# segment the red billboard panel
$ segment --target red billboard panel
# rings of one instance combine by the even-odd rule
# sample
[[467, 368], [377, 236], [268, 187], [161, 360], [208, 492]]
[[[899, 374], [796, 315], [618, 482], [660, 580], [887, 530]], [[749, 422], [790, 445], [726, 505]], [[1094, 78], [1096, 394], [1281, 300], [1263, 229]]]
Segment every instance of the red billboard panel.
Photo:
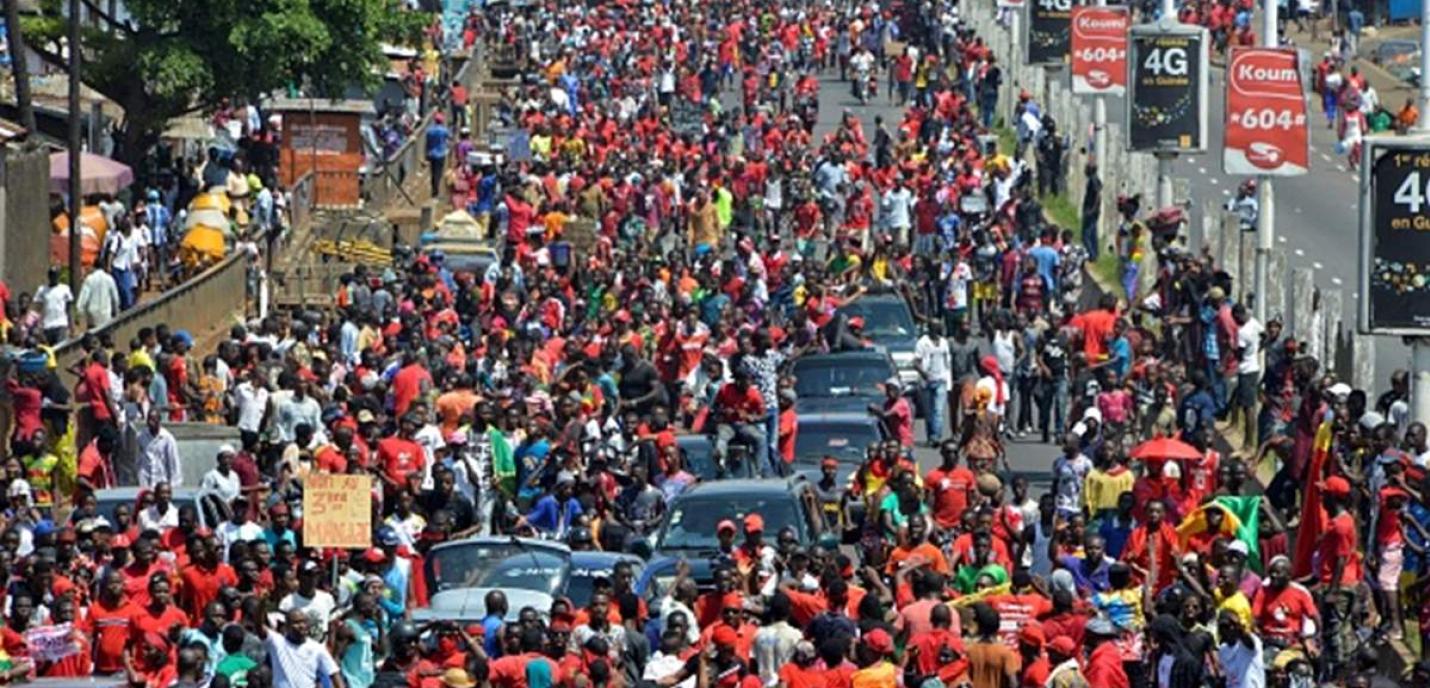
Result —
[[1271, 48], [1234, 48], [1226, 71], [1227, 81], [1223, 167], [1227, 174], [1289, 176], [1306, 174], [1310, 165], [1309, 134], [1306, 104], [1296, 50]]
[[1129, 15], [1126, 7], [1077, 6], [1071, 9], [1071, 58], [1072, 88], [1074, 94], [1092, 94], [1121, 95], [1125, 93], [1127, 81], [1127, 58]]

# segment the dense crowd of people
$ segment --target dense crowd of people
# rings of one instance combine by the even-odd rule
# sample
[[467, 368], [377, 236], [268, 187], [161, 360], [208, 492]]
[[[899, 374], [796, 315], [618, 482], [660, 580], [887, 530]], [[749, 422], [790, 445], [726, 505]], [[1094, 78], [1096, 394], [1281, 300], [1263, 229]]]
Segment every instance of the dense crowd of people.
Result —
[[[128, 343], [90, 334], [72, 372], [13, 333], [7, 393], [14, 420], [0, 522], [0, 564], [7, 570], [0, 679], [107, 676], [130, 685], [277, 688], [641, 686], [835, 688], [912, 686], [1156, 688], [1369, 685], [1382, 645], [1430, 635], [1425, 549], [1430, 516], [1426, 427], [1409, 421], [1407, 374], [1376, 397], [1325, 374], [1318, 350], [1232, 301], [1229, 276], [1181, 242], [1177, 214], [1119, 197], [1115, 232], [1099, 237], [1102, 182], [1090, 163], [1080, 228], [1051, 225], [1038, 198], [1061, 192], [1068, 140], [1029, 93], [1016, 93], [1012, 151], [988, 146], [1000, 118], [1001, 65], [950, 2], [905, 3], [901, 8], [767, 0], [705, 3], [492, 4], [468, 18], [463, 39], [517, 59], [528, 76], [505, 93], [497, 117], [512, 134], [500, 152], [474, 143], [463, 96], [424, 134], [434, 196], [467, 214], [502, 248], [482, 275], [450, 267], [441, 252], [396, 251], [390, 268], [354, 267], [326, 310], [302, 309], [237, 326], [211, 350], [197, 351], [191, 333], [152, 327]], [[431, 549], [473, 535], [513, 535], [638, 555], [674, 501], [700, 481], [677, 436], [708, 435], [719, 473], [743, 455], [762, 477], [795, 474], [800, 415], [790, 364], [802, 355], [868, 349], [874, 334], [842, 308], [877, 293], [897, 293], [915, 316], [914, 382], [882, 381], [871, 414], [888, 440], [868, 445], [861, 462], [817, 456], [813, 488], [828, 536], [809, 541], [753, 512], [720, 519], [708, 578], [684, 560], [667, 586], [640, 589], [630, 560], [594, 582], [589, 602], [517, 608], [499, 588], [485, 594], [481, 619], [413, 620], [431, 602]], [[303, 484], [319, 473], [370, 476], [373, 532], [369, 548], [318, 548], [304, 541]], [[240, 437], [198, 471], [169, 429], [175, 421], [233, 425]], [[821, 88], [850, 101], [890, 102], [903, 108], [897, 120], [818, 112]], [[1045, 452], [1050, 483], [1042, 494], [1011, 466], [1009, 452]], [[1119, 285], [1083, 284], [1087, 261], [1109, 250], [1120, 259]], [[139, 485], [137, 503], [100, 503], [118, 485]], [[1430, 683], [1430, 663], [1419, 663], [1404, 685]], [[577, 222], [593, 228], [588, 247], [572, 248]], [[197, 505], [174, 495], [194, 486], [205, 496]]]

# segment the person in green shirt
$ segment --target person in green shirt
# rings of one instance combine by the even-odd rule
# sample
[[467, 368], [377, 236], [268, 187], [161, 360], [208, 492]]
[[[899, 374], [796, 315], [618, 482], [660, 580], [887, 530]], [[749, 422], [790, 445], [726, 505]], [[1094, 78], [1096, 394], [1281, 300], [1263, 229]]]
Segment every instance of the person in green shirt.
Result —
[[242, 650], [245, 638], [245, 630], [237, 624], [230, 624], [224, 628], [221, 637], [222, 648], [225, 655], [217, 664], [215, 668], [215, 675], [221, 675], [227, 678], [231, 687], [247, 686], [247, 673], [257, 666], [256, 662], [244, 654]]
[[979, 580], [985, 576], [991, 579], [993, 587], [1008, 582], [1008, 574], [1005, 568], [993, 560], [992, 535], [989, 531], [978, 531], [973, 536], [973, 555], [972, 560], [960, 566], [955, 573], [954, 586], [963, 594], [971, 594], [977, 591]]

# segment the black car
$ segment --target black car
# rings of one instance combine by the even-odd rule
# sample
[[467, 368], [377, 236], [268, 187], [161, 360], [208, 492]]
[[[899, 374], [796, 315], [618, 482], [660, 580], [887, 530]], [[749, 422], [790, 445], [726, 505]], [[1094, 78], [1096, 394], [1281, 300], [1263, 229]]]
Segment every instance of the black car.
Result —
[[798, 542], [805, 546], [816, 542], [823, 532], [823, 523], [812, 487], [801, 475], [788, 478], [766, 479], [730, 479], [696, 484], [673, 501], [653, 539], [653, 560], [662, 556], [686, 557], [695, 569], [718, 554], [717, 527], [721, 521], [732, 520], [739, 528], [747, 515], [758, 514], [765, 520], [765, 541], [773, 543], [777, 534], [786, 527], [793, 527]]
[[820, 463], [828, 455], [839, 461], [839, 478], [842, 482], [862, 464], [869, 446], [883, 441], [886, 437], [882, 423], [870, 413], [818, 413], [802, 414], [798, 415], [794, 468], [812, 479], [818, 479]]
[[850, 413], [865, 413], [870, 404], [882, 405], [885, 401], [884, 384], [898, 375], [895, 366], [889, 354], [875, 350], [863, 350], [802, 356], [795, 361], [792, 368], [797, 396], [796, 409], [800, 414], [841, 412]]
[[461, 540], [439, 544], [431, 549], [424, 559], [427, 588], [433, 594], [450, 590], [480, 588], [522, 589], [553, 595], [562, 593], [566, 588], [572, 567], [572, 553], [566, 545], [548, 541], [510, 536], [477, 536]]
[[841, 308], [838, 312], [849, 318], [860, 317], [864, 322], [862, 334], [891, 357], [901, 380], [906, 386], [917, 383], [920, 379], [914, 365], [916, 344], [919, 334], [911, 309], [902, 296], [893, 292], [864, 294]]

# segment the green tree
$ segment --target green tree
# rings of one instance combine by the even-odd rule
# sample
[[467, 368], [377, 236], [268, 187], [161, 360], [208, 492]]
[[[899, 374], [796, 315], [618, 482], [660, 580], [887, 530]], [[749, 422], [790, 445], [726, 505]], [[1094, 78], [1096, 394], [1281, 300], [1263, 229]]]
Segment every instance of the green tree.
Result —
[[[417, 45], [434, 15], [405, 11], [400, 0], [124, 0], [131, 19], [119, 21], [91, 0], [83, 0], [89, 21], [84, 30], [82, 82], [118, 104], [124, 111], [115, 157], [134, 165], [156, 141], [171, 119], [192, 113], [213, 111], [224, 97], [254, 99], [293, 84], [305, 83], [318, 96], [337, 96], [353, 85], [373, 86], [379, 77], [373, 70], [384, 63], [381, 43]], [[40, 15], [26, 18], [23, 27], [31, 46], [44, 60], [63, 69], [66, 22], [61, 0], [42, 0]]]

